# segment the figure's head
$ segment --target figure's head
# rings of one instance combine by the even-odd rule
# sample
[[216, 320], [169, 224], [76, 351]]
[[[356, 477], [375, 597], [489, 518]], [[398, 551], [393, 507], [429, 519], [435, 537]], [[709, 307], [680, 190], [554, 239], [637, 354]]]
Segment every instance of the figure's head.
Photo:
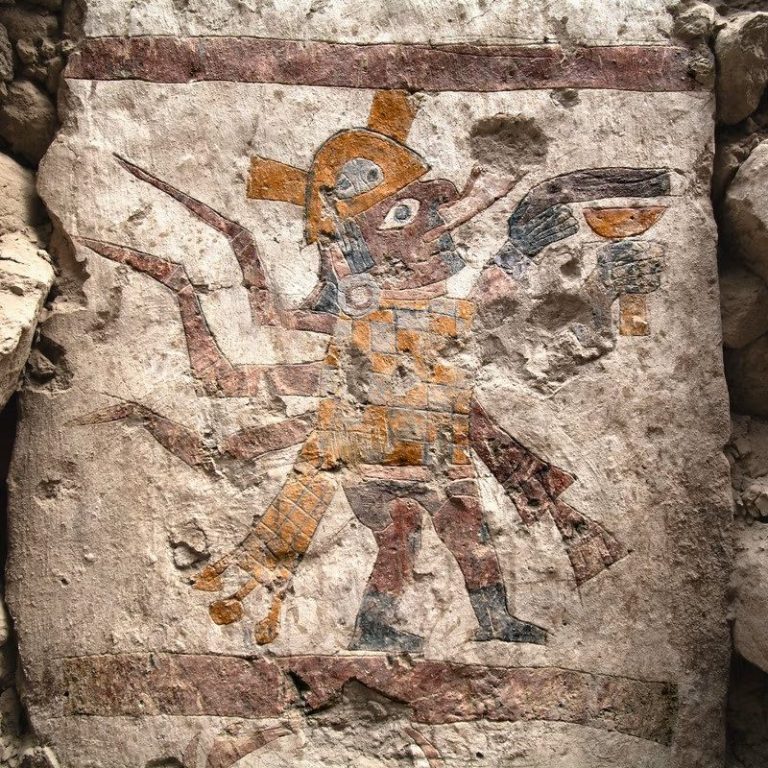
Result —
[[443, 223], [439, 208], [455, 201], [459, 197], [455, 186], [448, 180], [416, 181], [387, 196], [366, 210], [340, 223], [341, 234], [338, 245], [351, 272], [367, 272], [381, 288], [399, 289], [427, 285], [441, 281], [461, 270], [464, 264], [449, 233], [434, 238], [434, 230]]
[[439, 208], [457, 201], [458, 195], [455, 185], [445, 180], [421, 181], [430, 168], [425, 161], [404, 143], [415, 114], [406, 93], [382, 90], [374, 99], [367, 128], [344, 130], [330, 137], [318, 150], [308, 173], [270, 160], [253, 158], [248, 196], [263, 199], [277, 199], [304, 205], [307, 243], [316, 242], [338, 277], [366, 273], [382, 288], [400, 289], [436, 283], [459, 271], [464, 265], [449, 233], [436, 238], [433, 231], [443, 223]]

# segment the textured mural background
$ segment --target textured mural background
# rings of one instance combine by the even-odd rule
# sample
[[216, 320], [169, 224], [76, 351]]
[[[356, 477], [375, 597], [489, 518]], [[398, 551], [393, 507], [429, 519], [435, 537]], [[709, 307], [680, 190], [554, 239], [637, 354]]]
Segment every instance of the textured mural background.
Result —
[[66, 349], [55, 376], [27, 387], [13, 473], [8, 597], [20, 642], [30, 723], [62, 766], [395, 765], [701, 766], [722, 764], [722, 713], [726, 684], [729, 474], [722, 448], [730, 429], [722, 368], [714, 226], [709, 195], [714, 146], [711, 61], [698, 36], [682, 37], [662, 5], [565, 3], [544, 13], [515, 2], [389, 4], [381, 11], [346, 5], [104, 3], [89, 3], [84, 39], [69, 60], [60, 97], [62, 127], [42, 164], [38, 186], [69, 255], [45, 335], [51, 348]]

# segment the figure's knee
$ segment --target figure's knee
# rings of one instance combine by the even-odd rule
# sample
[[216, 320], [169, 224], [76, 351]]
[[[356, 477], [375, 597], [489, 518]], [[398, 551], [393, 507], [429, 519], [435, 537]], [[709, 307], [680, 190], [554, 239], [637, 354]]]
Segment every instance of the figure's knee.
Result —
[[388, 505], [389, 523], [386, 527], [373, 531], [381, 553], [382, 549], [389, 551], [397, 551], [399, 559], [409, 560], [414, 557], [420, 546], [422, 526], [422, 508], [416, 503], [408, 500], [398, 499], [393, 501]]
[[389, 513], [392, 523], [405, 532], [413, 533], [417, 532], [421, 529], [423, 509], [415, 500], [399, 498], [392, 501], [389, 506]]
[[462, 480], [450, 484], [446, 489], [447, 500], [433, 515], [433, 522], [438, 535], [445, 541], [482, 541], [487, 533], [480, 497], [475, 482], [471, 480]]

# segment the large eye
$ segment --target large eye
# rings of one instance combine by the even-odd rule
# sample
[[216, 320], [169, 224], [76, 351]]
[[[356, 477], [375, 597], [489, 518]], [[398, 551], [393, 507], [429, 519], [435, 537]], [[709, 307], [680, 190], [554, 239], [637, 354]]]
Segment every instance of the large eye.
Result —
[[388, 212], [379, 228], [380, 230], [404, 228], [413, 222], [419, 213], [420, 203], [417, 199], [403, 199], [397, 201]]
[[335, 189], [336, 195], [342, 199], [348, 199], [372, 190], [383, 182], [384, 176], [382, 169], [375, 163], [365, 158], [355, 158], [346, 162], [340, 170], [336, 180]]

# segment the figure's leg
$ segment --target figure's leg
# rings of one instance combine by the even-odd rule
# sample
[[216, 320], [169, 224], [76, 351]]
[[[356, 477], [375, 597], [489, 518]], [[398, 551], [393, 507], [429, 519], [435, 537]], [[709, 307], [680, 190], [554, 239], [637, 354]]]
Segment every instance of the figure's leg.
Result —
[[542, 628], [514, 617], [509, 613], [505, 589], [497, 555], [484, 519], [478, 486], [474, 478], [452, 482], [446, 489], [447, 501], [434, 513], [433, 518], [436, 531], [455, 558], [462, 572], [471, 604], [480, 625], [475, 638], [482, 641], [496, 639], [508, 642], [521, 642], [541, 644], [546, 643], [546, 631]]
[[216, 624], [229, 624], [240, 620], [244, 613], [242, 602], [257, 586], [262, 586], [270, 592], [271, 600], [267, 614], [257, 625], [256, 641], [260, 644], [272, 642], [277, 635], [283, 598], [296, 568], [306, 552], [322, 517], [332, 501], [337, 485], [327, 474], [305, 464], [298, 464], [262, 517], [257, 521], [252, 530], [238, 547], [215, 563], [203, 569], [194, 584], [195, 589], [214, 592], [222, 589], [221, 575], [232, 566], [237, 566], [251, 576], [234, 593], [211, 604], [209, 613]]
[[423, 508], [414, 499], [399, 497], [385, 497], [376, 482], [359, 487], [345, 488], [346, 495], [355, 514], [361, 522], [372, 530], [378, 546], [378, 553], [361, 602], [356, 621], [355, 633], [349, 649], [356, 650], [398, 651], [419, 652], [423, 645], [423, 637], [396, 628], [398, 603], [405, 590], [413, 581], [415, 560], [420, 544]]

